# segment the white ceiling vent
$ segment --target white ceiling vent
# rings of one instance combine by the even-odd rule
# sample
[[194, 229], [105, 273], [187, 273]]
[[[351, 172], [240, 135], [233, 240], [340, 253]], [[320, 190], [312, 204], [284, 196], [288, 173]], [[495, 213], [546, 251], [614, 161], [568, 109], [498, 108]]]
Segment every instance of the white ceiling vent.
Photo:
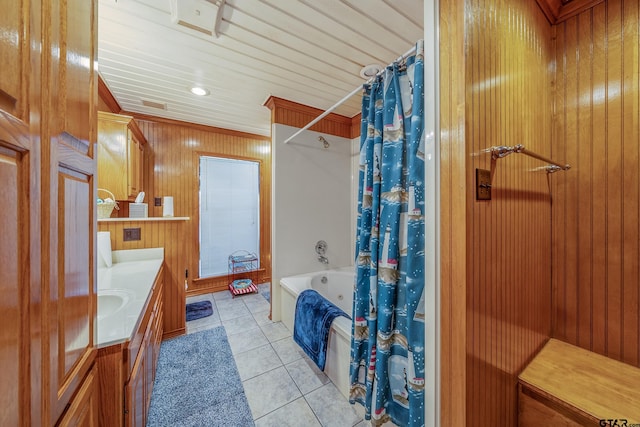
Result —
[[143, 106], [165, 110], [167, 110], [167, 104], [165, 103], [158, 102], [147, 100], [141, 100]]
[[218, 31], [219, 25], [222, 18], [222, 9], [226, 0], [171, 0], [171, 10], [172, 22], [203, 33], [212, 36], [219, 37]]

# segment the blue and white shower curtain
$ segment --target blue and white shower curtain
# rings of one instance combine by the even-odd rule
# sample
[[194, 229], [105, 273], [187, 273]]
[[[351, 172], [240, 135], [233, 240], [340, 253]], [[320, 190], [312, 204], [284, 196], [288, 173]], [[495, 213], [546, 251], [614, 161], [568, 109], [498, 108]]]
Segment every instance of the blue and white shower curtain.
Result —
[[425, 355], [424, 350], [424, 264], [425, 260], [424, 227], [424, 78], [423, 41], [417, 43], [416, 54], [402, 63], [395, 63], [372, 83], [364, 88], [362, 112], [356, 256], [357, 275], [354, 294], [350, 373], [350, 402], [363, 404], [372, 425], [380, 425], [390, 420], [401, 426], [424, 426]]

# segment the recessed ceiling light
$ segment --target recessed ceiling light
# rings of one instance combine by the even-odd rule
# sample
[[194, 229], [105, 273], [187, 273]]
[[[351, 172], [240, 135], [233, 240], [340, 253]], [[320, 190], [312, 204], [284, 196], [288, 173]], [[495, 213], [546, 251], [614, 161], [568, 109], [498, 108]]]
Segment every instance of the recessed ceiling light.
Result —
[[190, 90], [194, 95], [201, 96], [205, 96], [210, 94], [210, 91], [207, 89], [200, 87], [195, 86], [190, 89]]
[[382, 66], [377, 64], [370, 64], [363, 67], [360, 72], [360, 76], [367, 79], [371, 78], [378, 74], [382, 69]]

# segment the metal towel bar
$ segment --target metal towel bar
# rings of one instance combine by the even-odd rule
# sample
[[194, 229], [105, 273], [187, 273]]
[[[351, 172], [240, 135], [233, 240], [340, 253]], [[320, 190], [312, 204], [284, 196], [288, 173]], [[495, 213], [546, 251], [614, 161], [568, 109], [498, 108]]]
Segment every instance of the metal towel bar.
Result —
[[550, 164], [546, 167], [547, 173], [553, 173], [559, 171], [564, 171], [569, 170], [571, 166], [568, 164], [563, 165], [536, 153], [526, 149], [523, 145], [519, 144], [511, 147], [507, 146], [496, 146], [492, 147], [487, 151], [490, 151], [493, 159], [499, 159], [507, 156], [513, 153], [521, 153]]

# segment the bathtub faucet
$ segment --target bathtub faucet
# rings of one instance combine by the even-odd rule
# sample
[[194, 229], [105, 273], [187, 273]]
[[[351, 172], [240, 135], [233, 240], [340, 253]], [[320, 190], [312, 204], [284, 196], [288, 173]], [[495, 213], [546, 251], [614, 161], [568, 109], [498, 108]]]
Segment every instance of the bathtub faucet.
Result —
[[317, 260], [322, 263], [324, 264], [328, 264], [329, 262], [328, 258], [324, 256], [326, 253], [327, 248], [327, 244], [325, 240], [321, 240], [316, 243], [315, 250], [318, 256]]

